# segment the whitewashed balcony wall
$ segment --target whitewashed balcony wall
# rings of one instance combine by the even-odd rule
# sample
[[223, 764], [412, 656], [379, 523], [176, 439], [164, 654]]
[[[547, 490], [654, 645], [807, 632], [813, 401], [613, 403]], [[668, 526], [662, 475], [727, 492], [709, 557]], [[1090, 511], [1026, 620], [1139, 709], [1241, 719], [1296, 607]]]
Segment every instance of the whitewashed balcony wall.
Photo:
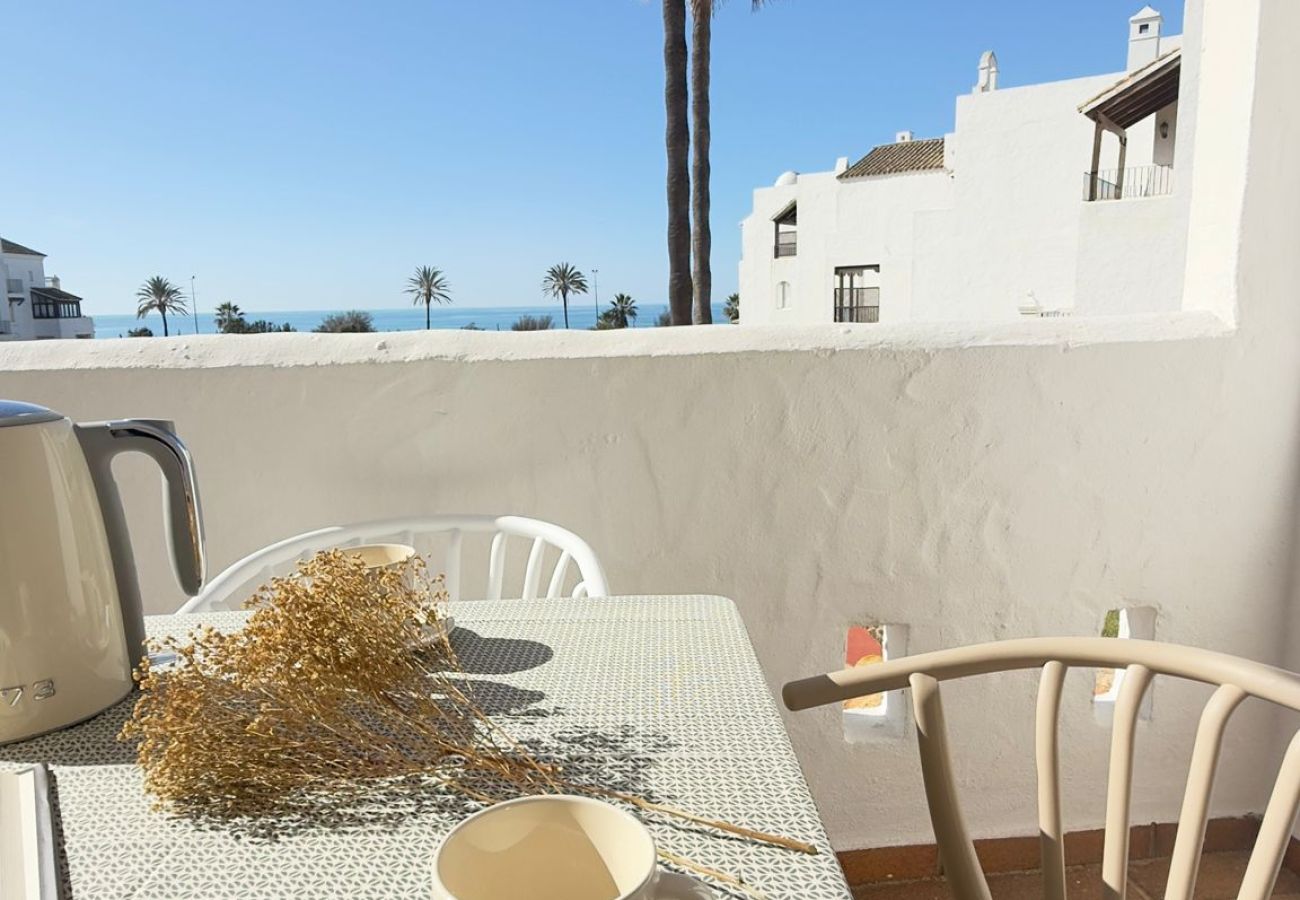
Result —
[[[1097, 633], [1105, 610], [1125, 603], [1158, 607], [1157, 637], [1300, 667], [1295, 560], [1300, 449], [1300, 176], [1291, 154], [1300, 136], [1300, 107], [1288, 101], [1300, 69], [1290, 38], [1300, 32], [1300, 6], [1284, 0], [1208, 4], [1200, 117], [1219, 126], [1201, 131], [1194, 179], [1183, 312], [1112, 319], [1039, 320], [981, 326], [767, 327], [560, 334], [259, 335], [2, 346], [0, 395], [41, 402], [81, 418], [139, 415], [174, 418], [199, 462], [214, 566], [220, 567], [270, 540], [325, 523], [417, 512], [504, 510], [556, 520], [591, 541], [619, 592], [718, 592], [738, 600], [770, 684], [840, 665], [845, 626], [874, 621], [908, 623], [910, 652], [1010, 636]], [[847, 745], [834, 709], [786, 718], [834, 843], [843, 848], [930, 841], [913, 740]], [[1001, 677], [952, 686], [951, 727], [968, 741], [957, 763], [973, 830], [980, 836], [1033, 834], [1032, 678]], [[1134, 821], [1173, 820], [1203, 689], [1160, 682], [1139, 739]], [[1078, 672], [1067, 682], [1065, 784], [1067, 827], [1101, 823], [1107, 735], [1089, 711], [1090, 678]], [[1213, 803], [1216, 816], [1260, 810], [1285, 724], [1266, 710], [1239, 710]], [[146, 594], [155, 612], [180, 604], [166, 571], [155, 473], [146, 462], [121, 461]]]

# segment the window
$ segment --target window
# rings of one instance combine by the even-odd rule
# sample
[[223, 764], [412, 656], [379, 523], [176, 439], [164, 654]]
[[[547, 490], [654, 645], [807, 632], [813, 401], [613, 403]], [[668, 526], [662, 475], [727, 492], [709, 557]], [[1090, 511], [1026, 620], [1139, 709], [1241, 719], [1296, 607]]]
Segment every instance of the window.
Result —
[[880, 265], [861, 266], [836, 268], [834, 299], [835, 306], [834, 321], [838, 323], [875, 323], [879, 321], [880, 288], [879, 283]]
[[1138, 30], [1139, 34], [1144, 34], [1148, 33], [1150, 27], [1149, 23], [1140, 24]]
[[81, 318], [80, 301], [58, 301], [34, 295], [32, 302], [32, 317], [38, 319]]
[[792, 203], [773, 219], [775, 228], [774, 243], [774, 256], [778, 258], [797, 255], [797, 203]]
[[788, 309], [791, 297], [791, 287], [788, 281], [782, 281], [777, 284], [775, 296], [775, 305], [777, 309]]

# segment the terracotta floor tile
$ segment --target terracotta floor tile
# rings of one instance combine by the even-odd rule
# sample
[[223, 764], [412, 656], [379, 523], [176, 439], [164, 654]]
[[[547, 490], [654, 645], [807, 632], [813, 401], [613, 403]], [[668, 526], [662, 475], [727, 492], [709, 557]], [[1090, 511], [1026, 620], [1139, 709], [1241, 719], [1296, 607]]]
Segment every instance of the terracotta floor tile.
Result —
[[[1196, 886], [1196, 897], [1200, 900], [1231, 900], [1237, 896], [1240, 885], [1250, 854], [1245, 851], [1204, 854]], [[1168, 875], [1170, 863], [1168, 858], [1136, 862], [1131, 867], [1131, 879], [1149, 894], [1155, 897], [1162, 896]], [[1279, 897], [1300, 892], [1300, 876], [1284, 869], [1279, 874], [1273, 896]]]
[[[1200, 900], [1231, 900], [1236, 897], [1249, 855], [1245, 851], [1212, 853], [1204, 855], [1197, 883], [1196, 897]], [[884, 882], [855, 886], [854, 897], [858, 900], [951, 900], [947, 885], [942, 879], [927, 879], [918, 881]], [[1169, 859], [1135, 861], [1130, 868], [1130, 900], [1157, 900], [1162, 897], [1169, 870]], [[1039, 900], [1042, 896], [1040, 873], [1024, 872], [988, 876], [989, 886], [994, 900]], [[1102, 897], [1099, 865], [1071, 867], [1067, 870], [1069, 897], [1073, 900], [1098, 900]], [[1300, 876], [1284, 869], [1279, 876], [1273, 896], [1276, 900], [1300, 900]]]

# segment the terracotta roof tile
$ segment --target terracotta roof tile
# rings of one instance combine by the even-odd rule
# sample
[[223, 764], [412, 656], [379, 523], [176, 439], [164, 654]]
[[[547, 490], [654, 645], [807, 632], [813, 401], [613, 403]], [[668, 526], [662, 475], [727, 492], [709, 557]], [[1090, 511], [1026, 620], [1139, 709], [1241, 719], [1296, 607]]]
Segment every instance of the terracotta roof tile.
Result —
[[944, 163], [944, 137], [879, 145], [837, 177], [841, 180], [907, 172], [940, 169]]

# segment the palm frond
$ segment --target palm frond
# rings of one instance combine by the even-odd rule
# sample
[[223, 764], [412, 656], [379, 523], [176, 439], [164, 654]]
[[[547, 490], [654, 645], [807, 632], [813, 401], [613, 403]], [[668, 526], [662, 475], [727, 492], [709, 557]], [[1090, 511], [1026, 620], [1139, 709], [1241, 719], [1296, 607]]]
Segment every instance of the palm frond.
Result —
[[439, 268], [428, 266], [419, 266], [408, 280], [404, 292], [412, 295], [414, 305], [437, 303], [442, 304], [451, 302], [451, 288], [443, 272]]

